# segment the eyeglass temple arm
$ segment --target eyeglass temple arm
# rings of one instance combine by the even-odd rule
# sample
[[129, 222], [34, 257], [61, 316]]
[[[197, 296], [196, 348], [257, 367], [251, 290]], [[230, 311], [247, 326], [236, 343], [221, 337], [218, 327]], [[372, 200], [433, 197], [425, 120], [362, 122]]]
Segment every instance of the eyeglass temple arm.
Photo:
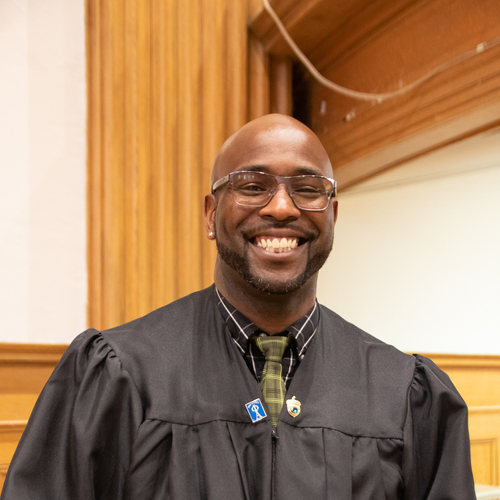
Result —
[[211, 190], [211, 194], [214, 194], [216, 190], [217, 189], [224, 184], [229, 181], [230, 175], [230, 174], [227, 175], [219, 179], [213, 183]]

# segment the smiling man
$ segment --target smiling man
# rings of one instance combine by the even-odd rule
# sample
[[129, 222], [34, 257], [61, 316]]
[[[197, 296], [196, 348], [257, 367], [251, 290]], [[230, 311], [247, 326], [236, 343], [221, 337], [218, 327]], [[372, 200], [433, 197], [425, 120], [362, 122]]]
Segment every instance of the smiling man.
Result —
[[104, 332], [88, 330], [73, 341], [41, 394], [8, 474], [2, 500], [46, 499], [303, 500], [383, 500], [467, 500], [475, 498], [471, 471], [466, 406], [446, 375], [425, 357], [406, 355], [355, 327], [315, 301], [318, 273], [331, 251], [337, 214], [336, 187], [327, 153], [311, 130], [291, 117], [270, 114], [246, 125], [225, 142], [214, 164], [211, 192], [205, 199], [207, 237], [216, 241], [218, 252], [213, 286], [188, 296], [129, 323]]
[[228, 297], [235, 308], [270, 334], [284, 330], [313, 307], [316, 295], [317, 274], [332, 250], [334, 227], [337, 214], [336, 187], [329, 158], [319, 140], [308, 128], [291, 118], [279, 115], [268, 115], [243, 127], [225, 143], [215, 162], [212, 177], [212, 194], [206, 197], [205, 208], [209, 238], [216, 239], [218, 254], [215, 270], [215, 283], [222, 295]]

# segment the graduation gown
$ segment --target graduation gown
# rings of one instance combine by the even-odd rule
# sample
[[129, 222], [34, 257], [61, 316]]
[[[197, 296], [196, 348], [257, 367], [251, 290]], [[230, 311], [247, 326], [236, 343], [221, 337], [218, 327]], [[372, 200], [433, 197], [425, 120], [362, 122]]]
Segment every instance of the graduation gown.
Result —
[[406, 355], [355, 327], [321, 305], [319, 328], [287, 391], [286, 399], [295, 396], [301, 403], [301, 413], [294, 418], [283, 407], [274, 437], [269, 417], [253, 424], [245, 404], [258, 398], [265, 404], [260, 387], [246, 365], [218, 311], [213, 287], [186, 297], [127, 324], [102, 332], [88, 330], [77, 337], [67, 350], [41, 394], [18, 447], [6, 479], [1, 500], [105, 499], [176, 500], [354, 500], [437, 499], [469, 500], [475, 498], [471, 471], [466, 406], [447, 376], [428, 359]]

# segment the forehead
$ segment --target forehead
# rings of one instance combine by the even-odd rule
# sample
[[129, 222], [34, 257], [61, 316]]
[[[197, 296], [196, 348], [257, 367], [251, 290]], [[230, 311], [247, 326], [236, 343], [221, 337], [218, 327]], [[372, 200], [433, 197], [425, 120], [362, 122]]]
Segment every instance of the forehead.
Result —
[[331, 177], [332, 173], [330, 161], [318, 138], [310, 131], [295, 127], [275, 127], [264, 130], [247, 130], [233, 138], [222, 151], [214, 169], [214, 178], [217, 179], [237, 170], [256, 169], [283, 176], [290, 175], [299, 175], [309, 173], [314, 173]]

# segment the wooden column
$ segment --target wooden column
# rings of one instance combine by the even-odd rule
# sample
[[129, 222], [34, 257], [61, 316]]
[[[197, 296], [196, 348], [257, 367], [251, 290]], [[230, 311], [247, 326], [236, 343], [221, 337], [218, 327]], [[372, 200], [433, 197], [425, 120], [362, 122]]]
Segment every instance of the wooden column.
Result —
[[[211, 168], [217, 151], [225, 139], [247, 120], [248, 97], [247, 31], [247, 0], [130, 0], [86, 0], [88, 122], [88, 265], [89, 287], [88, 320], [90, 326], [102, 329], [130, 320], [188, 293], [209, 285], [212, 281], [215, 244], [206, 239], [203, 218], [203, 195], [209, 192]], [[259, 113], [268, 112], [263, 105]]]
[[249, 120], [257, 118], [269, 112], [270, 101], [269, 90], [269, 57], [260, 41], [250, 32], [248, 41], [249, 45], [248, 56], [249, 79], [253, 84], [249, 85], [248, 100], [248, 116]]
[[290, 57], [282, 56], [270, 57], [270, 111], [273, 113], [278, 113], [292, 115], [292, 60]]

